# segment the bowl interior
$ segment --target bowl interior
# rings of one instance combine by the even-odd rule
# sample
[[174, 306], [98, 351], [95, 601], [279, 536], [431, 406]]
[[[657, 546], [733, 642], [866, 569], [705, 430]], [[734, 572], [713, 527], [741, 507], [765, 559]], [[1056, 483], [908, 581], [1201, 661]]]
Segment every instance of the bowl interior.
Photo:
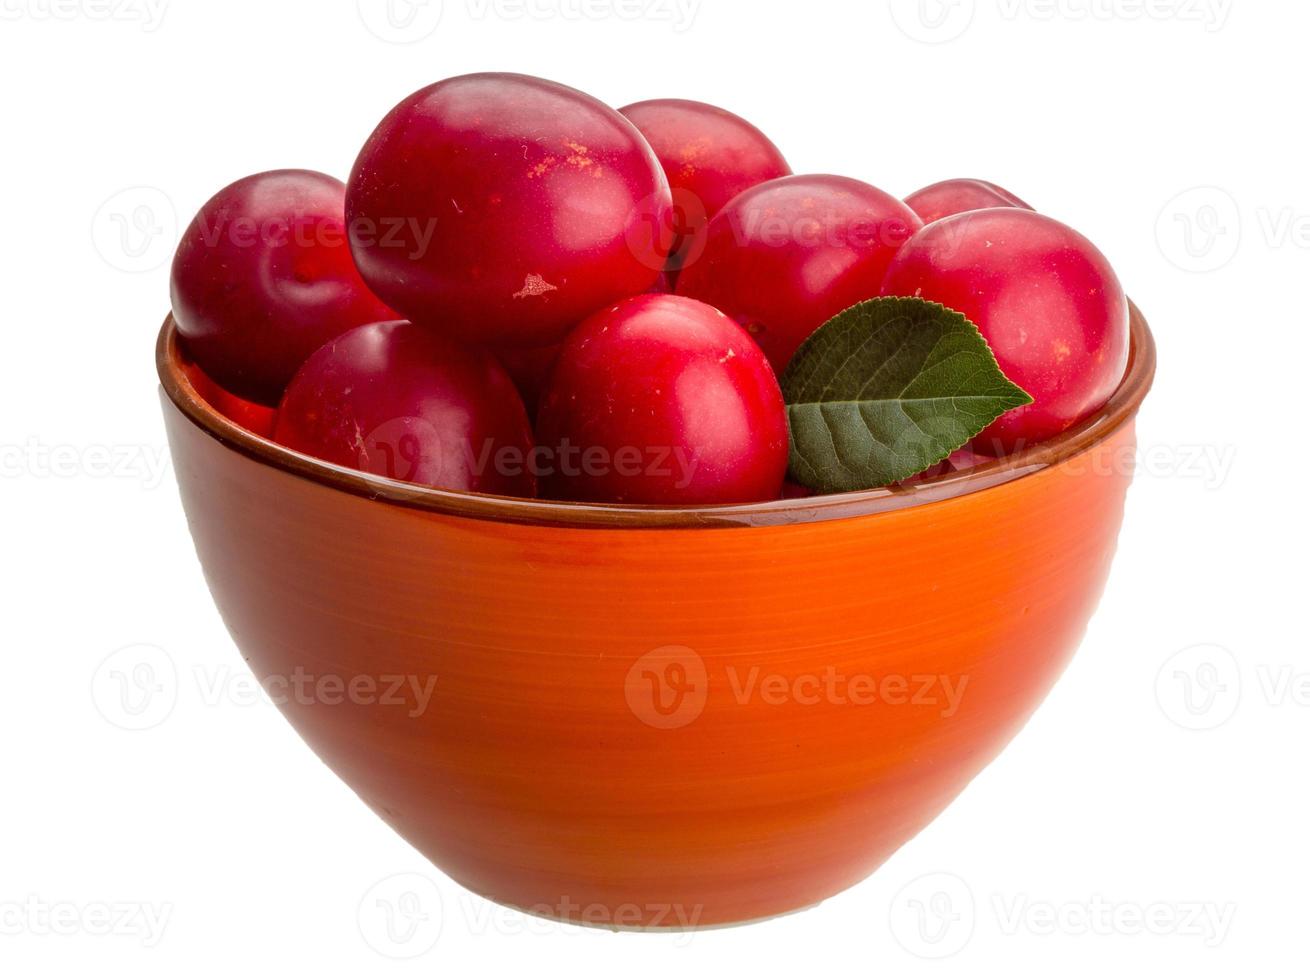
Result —
[[194, 369], [181, 350], [175, 322], [170, 314], [161, 328], [156, 349], [157, 370], [165, 394], [184, 415], [217, 440], [254, 459], [305, 478], [351, 493], [414, 508], [484, 520], [572, 527], [669, 528], [767, 526], [849, 518], [925, 504], [984, 490], [1028, 475], [1072, 457], [1107, 438], [1135, 415], [1153, 381], [1156, 364], [1155, 343], [1146, 321], [1135, 305], [1130, 304], [1130, 356], [1122, 383], [1102, 410], [1056, 437], [963, 472], [945, 474], [908, 485], [850, 493], [744, 504], [694, 507], [578, 503], [511, 498], [447, 490], [411, 484], [325, 462], [288, 449], [232, 421], [201, 389], [215, 387]]

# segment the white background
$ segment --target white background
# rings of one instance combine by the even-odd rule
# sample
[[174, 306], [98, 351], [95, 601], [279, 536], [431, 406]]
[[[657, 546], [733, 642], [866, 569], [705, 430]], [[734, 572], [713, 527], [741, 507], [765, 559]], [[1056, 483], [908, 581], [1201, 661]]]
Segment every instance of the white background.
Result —
[[[889, 3], [686, 0], [451, 0], [418, 8], [407, 28], [371, 0], [0, 0], [0, 262], [4, 286], [0, 372], [5, 632], [0, 698], [5, 774], [0, 826], [0, 973], [8, 977], [447, 976], [940, 976], [989, 969], [1020, 977], [1179, 974], [1203, 977], [1304, 971], [1310, 835], [1305, 834], [1310, 671], [1304, 630], [1307, 455], [1295, 436], [1303, 421], [1310, 231], [1305, 55], [1310, 6], [1269, 0], [968, 0]], [[839, 171], [902, 194], [946, 176], [994, 179], [1097, 241], [1153, 324], [1161, 350], [1160, 380], [1141, 418], [1142, 458], [1110, 587], [1075, 662], [1026, 730], [948, 811], [863, 884], [813, 910], [762, 925], [688, 935], [617, 935], [533, 921], [468, 896], [397, 838], [319, 762], [253, 688], [205, 590], [167, 464], [152, 359], [176, 230], [216, 188], [251, 171], [294, 165], [346, 175], [359, 144], [394, 101], [438, 78], [486, 68], [529, 72], [576, 85], [616, 105], [660, 95], [698, 98], [736, 109], [773, 135], [797, 171]], [[371, 910], [407, 890], [418, 895], [427, 914], [411, 944], [387, 943]], [[951, 914], [920, 932], [913, 901]]]

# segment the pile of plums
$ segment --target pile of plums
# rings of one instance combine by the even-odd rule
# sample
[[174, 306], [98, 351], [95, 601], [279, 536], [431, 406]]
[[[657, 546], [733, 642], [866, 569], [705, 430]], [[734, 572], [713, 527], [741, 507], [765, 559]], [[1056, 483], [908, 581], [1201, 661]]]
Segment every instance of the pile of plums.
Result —
[[666, 98], [614, 109], [573, 88], [520, 74], [475, 74], [441, 81], [406, 98], [376, 127], [345, 183], [312, 171], [279, 170], [242, 178], [206, 202], [183, 236], [172, 270], [172, 310], [186, 353], [203, 372], [206, 397], [228, 416], [297, 451], [346, 467], [452, 490], [579, 501], [690, 505], [760, 501], [804, 491], [786, 484], [788, 419], [777, 379], [802, 341], [825, 321], [860, 301], [883, 295], [924, 297], [962, 312], [980, 328], [1006, 375], [1033, 396], [1033, 403], [1000, 416], [955, 461], [959, 465], [1051, 437], [1103, 406], [1121, 380], [1128, 354], [1127, 302], [1113, 270], [1091, 242], [996, 185], [974, 180], [946, 180], [900, 200], [860, 180], [833, 175], [793, 175], [778, 148], [750, 122], [708, 104]]

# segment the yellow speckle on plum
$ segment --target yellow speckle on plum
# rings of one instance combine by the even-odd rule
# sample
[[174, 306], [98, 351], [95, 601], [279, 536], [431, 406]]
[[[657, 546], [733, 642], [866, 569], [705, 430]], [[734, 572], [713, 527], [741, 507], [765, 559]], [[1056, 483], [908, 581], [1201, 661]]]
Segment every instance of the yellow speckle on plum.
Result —
[[540, 275], [536, 273], [530, 273], [525, 278], [524, 285], [521, 290], [513, 294], [513, 298], [520, 299], [538, 296], [551, 291], [556, 291], [558, 287], [548, 282]]

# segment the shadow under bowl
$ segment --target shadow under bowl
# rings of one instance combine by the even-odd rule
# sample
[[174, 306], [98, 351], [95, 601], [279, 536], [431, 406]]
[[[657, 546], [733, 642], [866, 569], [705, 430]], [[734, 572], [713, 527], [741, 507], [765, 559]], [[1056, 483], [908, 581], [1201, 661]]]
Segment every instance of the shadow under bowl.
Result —
[[1051, 687], [1080, 640], [1107, 578], [1133, 468], [1135, 415], [1152, 381], [1156, 356], [1148, 327], [1134, 307], [1130, 367], [1105, 410], [1055, 439], [973, 470], [904, 488], [723, 507], [601, 506], [498, 498], [419, 487], [327, 464], [283, 448], [233, 423], [201, 396], [170, 317], [156, 348], [168, 437], [190, 529], [213, 597], [241, 653], [306, 742], [373, 810], [445, 873], [482, 896], [553, 918], [619, 927], [698, 926], [757, 920], [814, 904], [864, 878], [940, 812], [1017, 732]]

